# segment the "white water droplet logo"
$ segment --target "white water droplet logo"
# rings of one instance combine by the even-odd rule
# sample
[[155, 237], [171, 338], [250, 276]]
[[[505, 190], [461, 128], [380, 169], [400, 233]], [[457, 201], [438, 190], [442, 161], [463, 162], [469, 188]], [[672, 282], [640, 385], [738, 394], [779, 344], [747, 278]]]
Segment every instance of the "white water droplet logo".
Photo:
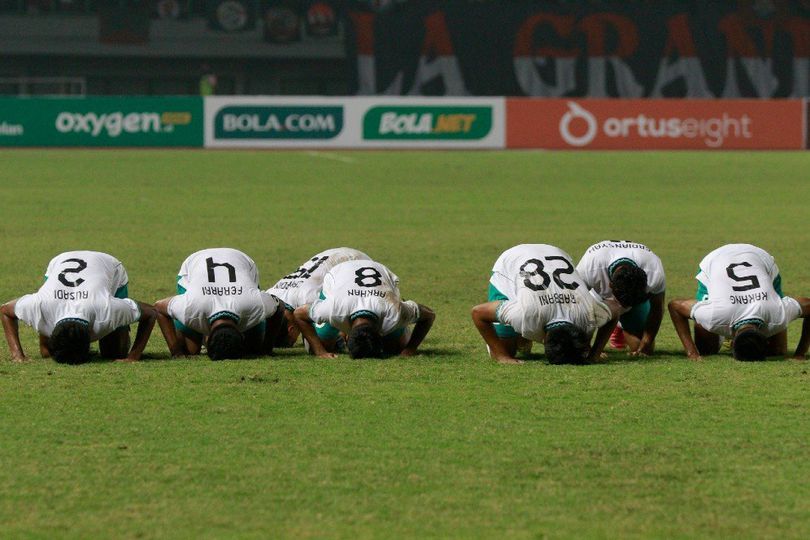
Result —
[[[576, 103], [568, 101], [569, 110], [562, 116], [559, 126], [560, 136], [570, 145], [579, 147], [587, 145], [592, 142], [597, 133], [597, 122], [594, 115]], [[575, 135], [570, 132], [570, 124], [575, 119], [581, 119], [585, 121], [587, 125], [587, 129], [585, 133], [581, 135]]]

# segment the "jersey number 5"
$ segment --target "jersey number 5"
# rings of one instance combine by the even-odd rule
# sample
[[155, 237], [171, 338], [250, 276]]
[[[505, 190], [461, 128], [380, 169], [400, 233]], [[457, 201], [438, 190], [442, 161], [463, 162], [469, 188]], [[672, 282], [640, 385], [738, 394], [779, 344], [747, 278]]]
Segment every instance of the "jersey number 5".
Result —
[[63, 269], [59, 274], [58, 277], [59, 282], [68, 287], [77, 287], [85, 281], [83, 278], [79, 277], [73, 281], [68, 280], [67, 275], [70, 274], [77, 274], [87, 268], [87, 262], [77, 258], [69, 258], [62, 262], [65, 263], [76, 263], [75, 267]]
[[735, 273], [735, 268], [739, 266], [748, 267], [752, 267], [751, 263], [745, 262], [739, 263], [731, 263], [726, 269], [728, 277], [737, 282], [748, 282], [747, 285], [732, 286], [732, 290], [740, 292], [760, 288], [760, 284], [758, 279], [755, 275], [749, 276], [740, 276]]

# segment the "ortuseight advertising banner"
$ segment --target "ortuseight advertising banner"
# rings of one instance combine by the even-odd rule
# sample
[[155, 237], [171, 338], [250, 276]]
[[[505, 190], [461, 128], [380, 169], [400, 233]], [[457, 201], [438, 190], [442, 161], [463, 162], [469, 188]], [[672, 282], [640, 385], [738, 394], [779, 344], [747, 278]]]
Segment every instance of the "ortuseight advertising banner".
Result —
[[504, 98], [385, 98], [277, 97], [249, 97], [213, 97], [205, 99], [205, 147], [288, 147], [385, 148], [504, 148]]
[[203, 114], [202, 97], [90, 97], [85, 98], [0, 98], [0, 146], [108, 147], [112, 146], [133, 147], [202, 147]]
[[507, 100], [507, 148], [586, 149], [637, 149], [642, 150], [687, 149], [801, 149], [805, 147], [804, 100], [590, 100], [513, 98]]

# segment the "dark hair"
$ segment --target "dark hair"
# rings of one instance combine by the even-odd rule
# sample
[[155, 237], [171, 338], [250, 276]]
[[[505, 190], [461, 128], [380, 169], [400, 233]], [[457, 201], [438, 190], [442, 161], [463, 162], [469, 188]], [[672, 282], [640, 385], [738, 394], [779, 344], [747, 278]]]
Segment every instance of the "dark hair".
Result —
[[741, 361], [755, 361], [764, 360], [766, 356], [766, 351], [767, 339], [764, 334], [755, 328], [748, 328], [737, 332], [732, 342], [732, 350], [734, 358]]
[[383, 355], [383, 344], [381, 336], [371, 324], [360, 324], [353, 327], [349, 334], [347, 342], [347, 347], [350, 357], [354, 359], [369, 358], [381, 358]]
[[55, 361], [59, 363], [70, 364], [80, 364], [89, 361], [90, 343], [90, 332], [88, 323], [72, 319], [70, 320], [62, 320], [56, 324], [49, 339], [48, 347]]
[[243, 336], [235, 326], [228, 324], [222, 324], [212, 330], [207, 343], [207, 353], [211, 360], [235, 359], [242, 358], [244, 354], [244, 341]]
[[546, 357], [551, 364], [582, 364], [586, 363], [590, 345], [590, 341], [588, 336], [585, 331], [571, 324], [562, 324], [551, 329], [546, 332], [545, 343], [545, 351]]
[[644, 302], [647, 298], [646, 288], [647, 286], [647, 275], [645, 271], [639, 267], [628, 263], [619, 265], [613, 272], [610, 277], [611, 288], [614, 295], [621, 305], [626, 308], [635, 306]]

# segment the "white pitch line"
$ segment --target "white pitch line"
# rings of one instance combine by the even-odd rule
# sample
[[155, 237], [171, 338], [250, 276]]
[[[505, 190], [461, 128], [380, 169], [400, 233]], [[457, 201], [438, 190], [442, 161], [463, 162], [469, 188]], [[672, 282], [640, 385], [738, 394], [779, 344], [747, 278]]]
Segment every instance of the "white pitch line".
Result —
[[314, 151], [309, 151], [307, 154], [308, 156], [337, 161], [344, 163], [356, 163], [356, 160], [353, 158], [342, 156], [337, 154], [324, 152]]

